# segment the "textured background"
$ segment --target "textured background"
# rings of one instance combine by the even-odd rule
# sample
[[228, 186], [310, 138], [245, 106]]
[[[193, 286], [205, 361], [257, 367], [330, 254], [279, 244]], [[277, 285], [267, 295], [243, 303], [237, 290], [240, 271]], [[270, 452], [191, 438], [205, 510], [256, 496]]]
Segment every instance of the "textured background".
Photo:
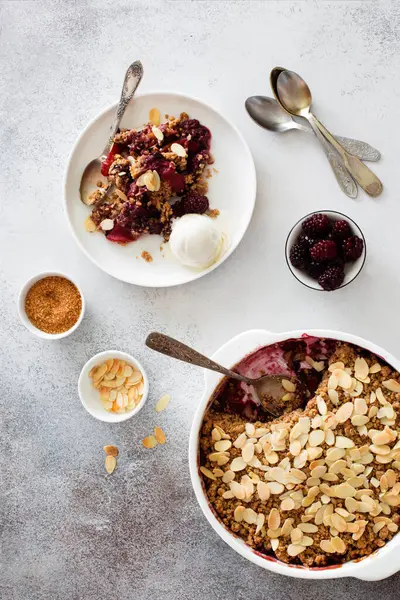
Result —
[[[192, 600], [197, 597], [222, 600], [365, 598], [393, 599], [398, 596], [400, 575], [379, 583], [340, 580], [333, 583], [296, 581], [271, 574], [243, 560], [219, 539], [202, 516], [191, 489], [187, 461], [188, 430], [202, 386], [202, 373], [147, 352], [142, 344], [147, 331], [158, 328], [210, 352], [241, 330], [257, 327], [282, 330], [305, 327], [332, 327], [366, 336], [399, 356], [399, 256], [398, 135], [400, 67], [399, 6], [396, 2], [254, 1], [4, 1], [1, 5], [1, 72], [4, 86], [0, 98], [1, 145], [0, 268], [2, 299], [0, 306], [1, 403], [1, 544], [0, 597], [5, 600], [70, 600], [135, 599]], [[98, 271], [77, 248], [67, 228], [61, 202], [63, 171], [73, 142], [87, 121], [118, 98], [125, 67], [136, 58], [142, 59], [146, 74], [140, 90], [172, 89], [199, 96], [225, 112], [244, 132], [253, 153], [258, 173], [259, 193], [254, 219], [241, 246], [221, 268], [197, 282], [175, 289], [147, 290], [123, 284]], [[247, 95], [269, 93], [268, 72], [276, 63], [300, 71], [312, 86], [317, 113], [334, 132], [365, 139], [381, 150], [385, 158], [375, 167], [387, 190], [378, 201], [361, 196], [352, 202], [339, 192], [315, 139], [295, 131], [281, 136], [259, 130], [244, 113], [243, 102]], [[291, 276], [285, 265], [283, 247], [289, 227], [302, 215], [317, 208], [333, 208], [351, 215], [363, 229], [369, 246], [366, 269], [354, 284], [335, 294], [319, 294], [302, 287]], [[151, 378], [151, 398], [139, 417], [114, 427], [94, 420], [82, 409], [75, 386], [83, 363], [96, 352], [113, 347], [130, 351], [145, 363]], [[17, 320], [16, 293], [29, 275], [48, 268], [62, 269], [80, 281], [88, 302], [88, 313], [78, 333], [61, 342], [45, 343], [31, 336]], [[167, 446], [149, 452], [139, 443], [158, 421], [168, 435]], [[103, 444], [116, 442], [121, 452], [118, 470], [111, 478], [105, 477]], [[166, 391], [173, 397], [169, 409], [156, 418], [154, 402]]]

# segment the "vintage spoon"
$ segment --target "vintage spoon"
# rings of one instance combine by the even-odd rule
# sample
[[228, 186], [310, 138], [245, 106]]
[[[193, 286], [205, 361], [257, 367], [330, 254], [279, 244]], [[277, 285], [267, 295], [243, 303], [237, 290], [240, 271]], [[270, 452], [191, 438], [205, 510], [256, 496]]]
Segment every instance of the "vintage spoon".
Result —
[[288, 375], [266, 375], [256, 379], [246, 377], [224, 367], [215, 362], [186, 345], [166, 335], [156, 332], [151, 332], [146, 339], [146, 345], [151, 349], [175, 359], [226, 375], [226, 376], [246, 383], [253, 386], [257, 399], [264, 409], [274, 416], [280, 416], [282, 409], [276, 401], [286, 394], [288, 390], [283, 387], [282, 382], [284, 379], [288, 387], [293, 383]]
[[[313, 131], [320, 143], [323, 149], [340, 188], [347, 196], [353, 199], [357, 197], [358, 191], [356, 182], [347, 169], [343, 160], [339, 154], [335, 149], [324, 137], [316, 127]], [[271, 87], [275, 97], [280, 107], [286, 112], [288, 112], [283, 105], [276, 90], [276, 84], [279, 74], [286, 70], [283, 68], [277, 67], [271, 72], [270, 79]]]
[[97, 187], [97, 181], [103, 181], [107, 187], [103, 187], [104, 193], [102, 199], [103, 202], [112, 185], [109, 184], [107, 179], [101, 174], [101, 166], [109, 152], [113, 143], [113, 139], [119, 128], [120, 123], [123, 117], [127, 107], [135, 92], [143, 76], [143, 67], [140, 61], [135, 61], [129, 67], [126, 72], [119, 102], [114, 120], [112, 124], [108, 141], [100, 156], [92, 160], [86, 167], [81, 178], [80, 189], [80, 198], [83, 203], [89, 205], [88, 199], [90, 195]]
[[284, 109], [293, 115], [306, 118], [315, 132], [318, 130], [338, 152], [342, 158], [347, 169], [355, 180], [366, 193], [374, 198], [382, 194], [383, 186], [379, 179], [359, 158], [348, 152], [344, 148], [326, 128], [322, 124], [311, 111], [312, 98], [310, 90], [306, 83], [299, 75], [292, 71], [284, 70], [278, 74], [276, 81], [276, 88], [277, 98]]
[[[281, 133], [293, 129], [297, 129], [308, 133], [312, 133], [312, 129], [308, 126], [294, 120], [290, 114], [283, 109], [275, 99], [269, 97], [257, 95], [247, 98], [245, 102], [246, 109], [250, 117], [260, 126], [268, 130]], [[367, 143], [359, 140], [338, 136], [334, 136], [348, 152], [350, 152], [362, 160], [375, 162], [380, 160], [381, 156], [379, 151]]]

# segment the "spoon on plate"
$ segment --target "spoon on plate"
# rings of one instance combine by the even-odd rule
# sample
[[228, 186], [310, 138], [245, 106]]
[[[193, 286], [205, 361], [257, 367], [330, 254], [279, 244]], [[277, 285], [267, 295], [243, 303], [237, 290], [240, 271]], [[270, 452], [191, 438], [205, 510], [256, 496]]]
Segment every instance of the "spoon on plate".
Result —
[[[308, 126], [304, 125], [294, 120], [290, 114], [283, 109], [275, 99], [269, 97], [257, 95], [247, 98], [245, 102], [245, 106], [248, 113], [255, 123], [267, 130], [280, 133], [295, 129], [301, 130], [310, 134], [313, 130]], [[346, 150], [363, 160], [376, 162], [380, 160], [381, 156], [380, 152], [365, 142], [355, 139], [338, 136], [336, 134], [336, 138]]]
[[334, 149], [338, 152], [342, 159], [346, 168], [354, 179], [367, 194], [373, 197], [377, 197], [382, 193], [383, 185], [377, 176], [356, 156], [348, 152], [324, 126], [311, 111], [312, 98], [310, 89], [304, 80], [295, 72], [280, 68], [275, 68], [271, 73], [271, 85], [276, 98], [283, 108], [292, 115], [306, 118], [319, 139], [317, 132], [321, 133]]
[[220, 373], [228, 377], [245, 383], [253, 387], [258, 402], [262, 405], [265, 410], [275, 417], [279, 416], [283, 411], [283, 406], [278, 403], [285, 394], [294, 392], [296, 388], [291, 378], [286, 375], [281, 374], [275, 375], [266, 375], [255, 379], [243, 376], [236, 372], [222, 366], [181, 342], [161, 333], [153, 332], [148, 335], [146, 341], [146, 345], [151, 349], [168, 356], [199, 367]]
[[92, 160], [86, 167], [83, 173], [80, 184], [80, 197], [82, 202], [87, 205], [93, 204], [89, 200], [89, 196], [94, 190], [98, 188], [97, 182], [102, 181], [106, 186], [102, 188], [103, 194], [101, 201], [102, 203], [113, 186], [102, 174], [101, 171], [102, 164], [110, 151], [113, 144], [113, 139], [119, 128], [120, 123], [125, 113], [127, 106], [134, 95], [143, 75], [143, 67], [141, 61], [135, 61], [127, 69], [124, 80], [120, 99], [114, 119], [110, 131], [110, 135], [106, 145], [99, 157]]

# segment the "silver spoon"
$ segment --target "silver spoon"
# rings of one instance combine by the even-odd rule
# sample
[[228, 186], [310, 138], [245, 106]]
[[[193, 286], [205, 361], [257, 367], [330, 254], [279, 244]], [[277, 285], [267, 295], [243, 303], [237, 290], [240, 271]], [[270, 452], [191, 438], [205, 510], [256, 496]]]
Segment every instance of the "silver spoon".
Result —
[[246, 377], [224, 367], [215, 362], [186, 345], [166, 335], [156, 332], [151, 332], [146, 339], [146, 345], [153, 350], [168, 356], [199, 367], [220, 373], [230, 378], [247, 383], [253, 387], [258, 401], [263, 407], [267, 411], [275, 417], [280, 415], [283, 411], [283, 407], [277, 401], [288, 392], [282, 385], [282, 381], [293, 383], [290, 377], [282, 374], [278, 375], [266, 375], [255, 379]]
[[107, 156], [113, 143], [113, 139], [119, 128], [120, 123], [123, 117], [127, 107], [135, 92], [143, 76], [143, 67], [141, 61], [135, 61], [129, 67], [126, 72], [119, 102], [114, 120], [112, 124], [108, 141], [100, 156], [92, 160], [86, 167], [81, 178], [80, 189], [80, 197], [82, 202], [87, 205], [90, 205], [89, 196], [97, 187], [97, 182], [101, 181], [107, 186], [102, 188], [104, 191], [101, 201], [103, 202], [112, 187], [106, 178], [102, 175], [101, 170], [102, 163]]
[[[297, 129], [308, 133], [312, 133], [311, 127], [295, 121], [289, 113], [282, 109], [277, 101], [269, 97], [257, 95], [247, 98], [245, 105], [247, 111], [250, 117], [260, 126], [270, 131], [282, 133], [293, 129]], [[335, 135], [336, 138], [346, 150], [363, 160], [375, 162], [380, 160], [381, 156], [379, 151], [367, 143], [359, 140], [339, 136]]]
[[346, 168], [362, 189], [369, 195], [373, 197], [377, 197], [382, 193], [383, 185], [379, 179], [359, 158], [348, 152], [344, 148], [316, 117], [311, 111], [312, 99], [311, 93], [309, 88], [305, 81], [295, 72], [287, 70], [281, 70], [276, 79], [276, 89], [277, 99], [283, 107], [288, 112], [293, 115], [306, 118], [315, 132], [319, 131], [341, 156]]
[[[323, 149], [340, 188], [347, 196], [353, 199], [357, 197], [358, 191], [357, 184], [346, 167], [343, 160], [335, 149], [327, 141], [317, 128], [312, 128]], [[280, 99], [276, 88], [278, 76], [286, 70], [279, 67], [277, 67], [272, 70], [270, 77], [271, 88], [277, 101], [282, 109], [288, 112]]]

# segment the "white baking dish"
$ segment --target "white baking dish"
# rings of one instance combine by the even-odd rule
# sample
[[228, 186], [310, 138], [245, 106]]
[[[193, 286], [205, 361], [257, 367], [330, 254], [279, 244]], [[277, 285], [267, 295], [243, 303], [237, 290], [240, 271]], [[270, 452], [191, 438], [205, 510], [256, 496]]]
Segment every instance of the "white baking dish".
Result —
[[[327, 568], [311, 568], [289, 565], [271, 557], [267, 557], [256, 552], [222, 525], [211, 509], [199, 473], [198, 455], [199, 445], [199, 433], [205, 411], [208, 406], [210, 398], [223, 376], [206, 370], [205, 375], [205, 389], [192, 425], [189, 448], [189, 463], [192, 483], [197, 499], [204, 514], [213, 528], [222, 539], [238, 553], [252, 562], [273, 572], [293, 577], [308, 579], [324, 579], [346, 577], [353, 577], [364, 580], [379, 580], [391, 576], [400, 569], [400, 534], [396, 535], [392, 540], [379, 550], [363, 559]], [[252, 330], [243, 333], [227, 342], [212, 357], [225, 366], [232, 367], [246, 356], [261, 347], [293, 338], [300, 338], [303, 334], [340, 340], [360, 346], [380, 356], [398, 371], [400, 371], [400, 362], [387, 352], [373, 343], [354, 335], [328, 330], [304, 330], [281, 333], [273, 333], [263, 330]]]

